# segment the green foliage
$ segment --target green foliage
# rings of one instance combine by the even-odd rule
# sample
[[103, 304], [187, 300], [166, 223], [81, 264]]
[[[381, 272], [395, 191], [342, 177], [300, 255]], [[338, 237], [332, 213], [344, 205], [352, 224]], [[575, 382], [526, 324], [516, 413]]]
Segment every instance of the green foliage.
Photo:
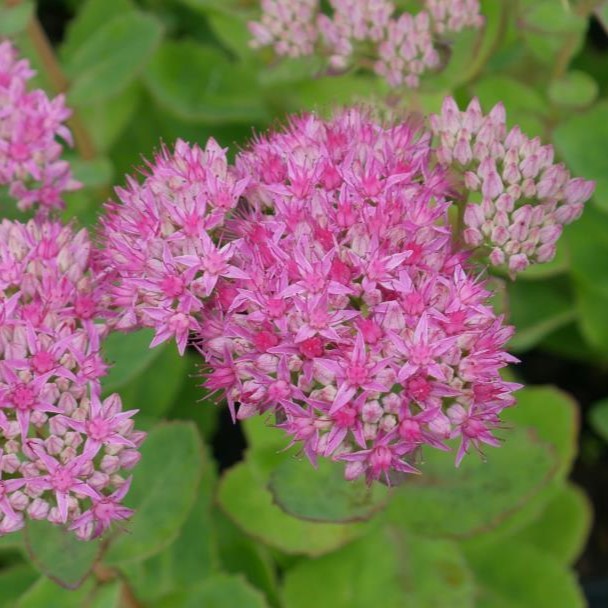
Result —
[[149, 435], [141, 449], [142, 457], [125, 504], [137, 510], [127, 531], [114, 540], [105, 556], [105, 562], [113, 565], [135, 562], [155, 555], [175, 539], [193, 506], [201, 476], [203, 457], [201, 440], [194, 424], [175, 422], [156, 427]]
[[34, 11], [34, 3], [30, 1], [26, 1], [15, 4], [4, 3], [0, 8], [0, 36], [13, 36], [22, 32], [26, 27], [31, 18]]
[[388, 498], [386, 488], [377, 484], [369, 488], [363, 479], [352, 482], [345, 481], [342, 464], [323, 459], [313, 469], [307, 461], [291, 459], [286, 459], [274, 470], [270, 478], [269, 488], [277, 505], [287, 513], [304, 520], [341, 523], [367, 520], [385, 505]]

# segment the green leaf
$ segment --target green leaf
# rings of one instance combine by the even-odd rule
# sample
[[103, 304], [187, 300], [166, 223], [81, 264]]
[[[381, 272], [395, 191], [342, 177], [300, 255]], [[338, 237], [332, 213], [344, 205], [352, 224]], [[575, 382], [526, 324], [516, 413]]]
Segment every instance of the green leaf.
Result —
[[561, 61], [565, 63], [569, 58], [574, 56], [583, 44], [587, 21], [584, 17], [580, 16], [565, 3], [560, 0], [533, 0], [525, 10], [519, 21], [520, 29], [527, 47], [538, 60], [553, 67], [557, 55], [562, 54]]
[[59, 50], [62, 60], [68, 61], [99, 29], [100, 24], [106, 23], [123, 14], [132, 12], [134, 6], [132, 0], [114, 0], [110, 3], [106, 0], [86, 0], [79, 3], [78, 11], [74, 19], [70, 20], [67, 24], [65, 37]]
[[549, 553], [565, 565], [572, 564], [582, 552], [591, 528], [592, 518], [592, 508], [589, 499], [582, 490], [572, 484], [567, 484], [549, 503], [538, 519], [519, 532], [514, 538], [534, 546]]
[[68, 96], [69, 103], [75, 105], [98, 103], [119, 93], [134, 80], [150, 59], [162, 37], [162, 26], [153, 16], [136, 11], [131, 11], [122, 14], [104, 23], [66, 60], [66, 71], [72, 82]]
[[203, 459], [201, 439], [194, 424], [175, 422], [159, 425], [151, 432], [141, 448], [142, 458], [137, 467], [130, 491], [125, 500], [126, 505], [136, 510], [127, 533], [120, 534], [112, 543], [104, 560], [114, 565], [145, 559], [157, 553], [174, 540], [185, 522], [196, 498], [202, 471]]
[[559, 79], [552, 81], [549, 87], [548, 92], [549, 99], [556, 105], [571, 108], [584, 108], [591, 105], [596, 99], [599, 93], [599, 88], [597, 82], [585, 72], [574, 70], [567, 73]]
[[277, 456], [273, 450], [269, 453], [259, 453], [227, 471], [220, 481], [218, 496], [219, 505], [232, 521], [248, 535], [288, 554], [320, 555], [336, 549], [360, 536], [368, 529], [369, 524], [344, 524], [314, 523], [301, 520], [289, 515], [273, 503], [273, 497], [267, 487], [271, 471], [276, 464]]
[[194, 585], [212, 575], [218, 568], [219, 559], [216, 554], [214, 526], [211, 517], [211, 505], [216, 482], [216, 474], [209, 456], [207, 455], [200, 487], [196, 501], [176, 540], [162, 552], [149, 559], [135, 563], [129, 563], [121, 567], [129, 582], [130, 588], [138, 599], [145, 605], [166, 595]]
[[195, 382], [186, 376], [188, 365], [187, 359], [180, 355], [173, 344], [165, 344], [158, 347], [159, 355], [153, 359], [148, 367], [120, 390], [122, 401], [132, 407], [139, 407], [145, 415], [155, 417], [162, 416], [173, 404], [184, 382]]
[[34, 2], [30, 1], [24, 1], [12, 6], [0, 5], [0, 36], [13, 36], [22, 32], [28, 24], [34, 12]]
[[229, 61], [223, 53], [214, 47], [205, 46], [189, 40], [165, 42], [156, 53], [145, 73], [144, 81], [152, 96], [165, 108], [184, 120], [215, 122], [242, 121], [250, 122], [267, 119], [267, 114], [252, 74], [245, 66]]
[[56, 583], [68, 589], [78, 588], [86, 578], [99, 558], [102, 550], [102, 545], [100, 541], [96, 540], [85, 542], [77, 538], [74, 533], [61, 526], [57, 526], [45, 521], [28, 520], [24, 532], [25, 546], [32, 563], [38, 570]]
[[149, 345], [154, 335], [154, 329], [141, 329], [135, 332], [127, 333], [112, 332], [104, 342], [102, 347], [105, 359], [112, 364], [108, 374], [102, 381], [104, 393], [108, 394], [117, 390], [142, 373], [150, 366], [155, 359], [159, 357], [163, 349], [172, 345], [161, 346], [151, 349]]
[[605, 321], [605, 311], [608, 304], [608, 266], [605, 262], [608, 257], [608, 216], [593, 207], [588, 205], [580, 219], [567, 228], [564, 235], [568, 242], [571, 259], [571, 271], [573, 276], [577, 305], [579, 312], [579, 322], [582, 332], [589, 344], [605, 353], [608, 353], [608, 325]]
[[80, 113], [93, 140], [96, 148], [103, 152], [108, 151], [129, 123], [133, 116], [141, 100], [141, 85], [137, 82], [130, 85], [119, 94], [102, 102], [79, 107]]
[[553, 138], [557, 150], [575, 174], [586, 178], [596, 180], [596, 191], [593, 199], [604, 211], [608, 211], [608, 156], [605, 149], [605, 145], [608, 138], [608, 102], [603, 101], [595, 105], [591, 110], [574, 116], [559, 125], [554, 131]]
[[599, 434], [604, 440], [608, 442], [608, 398], [593, 404], [589, 412], [589, 421], [595, 432]]
[[18, 608], [81, 608], [86, 605], [93, 592], [94, 586], [94, 581], [90, 579], [85, 582], [78, 590], [71, 590], [60, 587], [54, 582], [46, 578], [40, 578], [19, 600], [17, 604]]
[[368, 487], [363, 479], [352, 482], [344, 480], [344, 465], [322, 458], [314, 469], [307, 460], [285, 459], [271, 474], [269, 487], [276, 503], [285, 512], [298, 518], [310, 521], [342, 523], [367, 520], [385, 506], [388, 498], [388, 492], [385, 486], [378, 484]]
[[267, 608], [267, 605], [261, 593], [252, 587], [240, 577], [232, 575], [218, 574], [203, 583], [182, 592], [175, 594], [156, 604], [153, 608], [173, 608], [177, 606], [184, 608]]
[[214, 11], [210, 10], [207, 14], [207, 19], [215, 34], [224, 45], [242, 59], [249, 59], [255, 53], [249, 44], [252, 38], [247, 25], [248, 17], [240, 12], [224, 10], [218, 10]]
[[456, 544], [450, 541], [422, 539], [405, 533], [396, 527], [378, 530], [340, 550], [317, 559], [303, 560], [286, 573], [284, 590], [285, 608], [368, 608], [375, 605], [384, 608], [432, 608], [437, 607], [466, 608], [475, 606], [473, 580], [467, 565]]
[[555, 477], [557, 466], [556, 455], [549, 445], [541, 440], [531, 431], [515, 429], [506, 432], [504, 445], [488, 454], [486, 463], [474, 453], [466, 457], [457, 469], [454, 465], [454, 454], [434, 450], [425, 452], [420, 476], [410, 476], [396, 491], [386, 511], [390, 521], [399, 522], [416, 532], [434, 537], [464, 538], [490, 530], [511, 516], [544, 488]]
[[517, 331], [509, 343], [509, 349], [515, 352], [527, 350], [538, 344], [545, 337], [557, 329], [566, 325], [576, 318], [575, 305], [566, 287], [560, 280], [549, 280], [529, 282], [513, 282], [508, 285], [509, 322], [515, 325]]
[[35, 581], [39, 578], [38, 572], [26, 564], [19, 564], [19, 565], [3, 567], [0, 571], [0, 606], [13, 606], [18, 597], [31, 587]]
[[576, 455], [578, 435], [580, 423], [579, 418], [579, 407], [573, 398], [565, 392], [550, 386], [535, 386], [522, 389], [516, 393], [517, 399], [516, 406], [504, 410], [502, 417], [504, 421], [535, 432], [542, 441], [550, 444], [558, 457], [558, 466], [557, 477], [560, 481], [565, 479], [570, 471]]
[[583, 608], [586, 604], [573, 574], [553, 557], [541, 550], [516, 540], [504, 539], [498, 544], [493, 544], [467, 551], [466, 555], [483, 594], [476, 608]]
[[213, 510], [213, 520], [222, 568], [230, 573], [244, 575], [250, 583], [265, 593], [270, 604], [274, 606], [281, 606], [279, 594], [276, 565], [270, 554], [270, 549], [261, 543], [255, 541], [246, 535], [218, 509]]

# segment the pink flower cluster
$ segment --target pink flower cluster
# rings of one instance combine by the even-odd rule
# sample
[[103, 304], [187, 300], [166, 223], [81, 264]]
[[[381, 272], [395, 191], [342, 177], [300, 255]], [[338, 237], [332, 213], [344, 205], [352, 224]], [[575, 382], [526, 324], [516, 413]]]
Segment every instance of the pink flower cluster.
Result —
[[225, 151], [211, 138], [204, 149], [178, 141], [173, 154], [164, 148], [149, 168], [142, 185], [130, 178], [128, 188], [116, 190], [121, 203], [108, 203], [102, 223], [101, 236], [102, 245], [97, 263], [100, 268], [109, 269], [105, 281], [109, 308], [116, 312], [110, 322], [118, 329], [129, 329], [141, 326], [156, 328], [156, 334], [151, 346], [159, 344], [170, 338], [176, 339], [180, 353], [184, 353], [190, 332], [198, 330], [204, 301], [213, 291], [220, 277], [240, 278], [244, 274], [230, 263], [234, 248], [231, 242], [218, 247], [211, 237], [218, 235], [228, 211], [234, 209], [248, 182], [246, 177], [239, 179], [228, 165]]
[[64, 98], [61, 94], [51, 101], [41, 89], [28, 91], [27, 84], [34, 74], [26, 60], [18, 58], [17, 51], [9, 42], [0, 42], [0, 185], [8, 185], [10, 195], [18, 201], [19, 208], [25, 210], [37, 204], [43, 209], [61, 208], [63, 204], [62, 196], [64, 192], [76, 189], [80, 186], [73, 178], [69, 164], [60, 158], [62, 147], [57, 138], [71, 145], [72, 139], [69, 129], [63, 124], [70, 114], [64, 103]]
[[446, 439], [459, 437], [458, 463], [471, 446], [479, 449], [481, 443], [499, 444], [491, 432], [498, 424], [500, 411], [514, 403], [512, 392], [518, 386], [501, 380], [499, 370], [514, 359], [503, 350], [512, 331], [490, 308], [484, 283], [468, 276], [466, 255], [454, 250], [447, 217], [447, 187], [444, 171], [433, 166], [430, 137], [406, 123], [384, 126], [360, 110], [347, 110], [327, 123], [314, 115], [295, 119], [287, 130], [258, 140], [236, 160], [240, 174], [251, 177], [245, 195], [249, 207], [245, 219], [228, 220], [227, 227], [235, 236], [233, 262], [248, 278], [220, 278], [221, 294], [206, 303], [207, 318], [200, 328], [200, 345], [210, 369], [205, 385], [212, 390], [224, 390], [232, 413], [239, 419], [270, 412], [293, 441], [301, 442], [312, 463], [320, 456], [346, 462], [346, 478], [389, 479], [392, 472], [414, 472], [421, 445], [447, 450]]
[[0, 226], [0, 433], [2, 440], [0, 455], [0, 535], [22, 528], [26, 519], [45, 519], [58, 524], [66, 524], [84, 539], [98, 536], [115, 520], [125, 519], [132, 512], [120, 504], [131, 482], [123, 474], [139, 461], [138, 447], [145, 435], [133, 430], [132, 411], [123, 412], [119, 395], [113, 395], [102, 401], [100, 379], [107, 369], [100, 352], [100, 341], [106, 331], [105, 324], [96, 322], [100, 312], [100, 294], [89, 266], [91, 245], [85, 229], [75, 233], [71, 227], [39, 217], [25, 224], [3, 220]]
[[386, 78], [391, 86], [407, 85], [412, 88], [418, 87], [421, 73], [439, 66], [439, 56], [434, 45], [434, 37], [461, 30], [466, 27], [480, 28], [483, 23], [478, 0], [426, 0], [424, 10], [415, 15], [399, 11], [391, 0], [329, 0], [330, 14], [322, 13], [319, 0], [262, 0], [262, 16], [260, 21], [248, 24], [253, 37], [252, 44], [255, 48], [272, 45], [277, 55], [296, 57], [310, 55], [317, 51], [327, 55], [331, 68], [341, 70], [359, 62], [365, 64], [372, 53], [375, 73]]
[[584, 203], [593, 195], [594, 183], [580, 178], [572, 178], [563, 164], [555, 164], [553, 146], [542, 145], [539, 138], [530, 139], [517, 127], [507, 131], [505, 110], [501, 103], [497, 105], [484, 117], [478, 99], [473, 99], [465, 111], [461, 112], [453, 99], [448, 97], [444, 101], [441, 114], [432, 116], [430, 122], [432, 130], [439, 140], [437, 156], [442, 165], [455, 167], [464, 174], [464, 185], [469, 192], [481, 193], [480, 202], [469, 202], [464, 213], [464, 240], [471, 247], [485, 246], [489, 249], [489, 261], [496, 266], [505, 265], [512, 274], [522, 271], [533, 262], [546, 262], [553, 258], [563, 225], [570, 223], [581, 215]]

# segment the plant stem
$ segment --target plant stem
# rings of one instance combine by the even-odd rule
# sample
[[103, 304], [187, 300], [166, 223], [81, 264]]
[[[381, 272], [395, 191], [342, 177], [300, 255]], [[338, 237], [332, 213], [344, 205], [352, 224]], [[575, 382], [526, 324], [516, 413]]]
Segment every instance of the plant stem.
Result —
[[[52, 86], [56, 93], [67, 93], [69, 86], [69, 82], [57, 59], [53, 48], [37, 17], [34, 12], [25, 31], [39, 58]], [[77, 110], [72, 109], [72, 114], [67, 123], [73, 133], [76, 149], [83, 160], [90, 160], [96, 157], [97, 153], [91, 137]], [[15, 6], [20, 4], [21, 0], [6, 0], [6, 6]]]

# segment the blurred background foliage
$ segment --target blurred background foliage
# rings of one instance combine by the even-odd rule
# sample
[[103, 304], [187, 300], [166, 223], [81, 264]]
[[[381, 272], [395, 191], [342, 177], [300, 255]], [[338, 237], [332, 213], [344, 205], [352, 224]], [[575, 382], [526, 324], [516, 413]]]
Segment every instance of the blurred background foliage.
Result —
[[[328, 77], [314, 58], [278, 61], [268, 52], [251, 50], [246, 23], [260, 10], [253, 0], [41, 0], [37, 3], [0, 0], [0, 35], [11, 35], [39, 72], [35, 84], [55, 93], [64, 90], [75, 115], [72, 124], [79, 145], [69, 154], [84, 189], [71, 195], [64, 218], [92, 226], [104, 200], [164, 142], [170, 145], [177, 137], [200, 143], [212, 136], [233, 152], [255, 133], [283, 120], [287, 113], [311, 109], [327, 112], [339, 104], [356, 102], [389, 103], [405, 113], [437, 111], [446, 93], [465, 103], [476, 94], [486, 111], [499, 100], [505, 102], [509, 122], [550, 143], [575, 174], [597, 180], [596, 194], [580, 220], [565, 230], [555, 261], [526, 270], [517, 283], [495, 276], [496, 299], [518, 330], [510, 346], [523, 362], [508, 372], [528, 385], [507, 417], [503, 448], [490, 451], [485, 463], [472, 456], [455, 471], [451, 454], [426, 454], [425, 475], [391, 491], [378, 487], [370, 494], [358, 485], [347, 486], [329, 463], [316, 470], [284, 448], [283, 435], [257, 419], [233, 428], [226, 413], [204, 399], [194, 351], [180, 359], [172, 346], [148, 350], [150, 334], [113, 335], [105, 352], [114, 366], [104, 385], [106, 392], [120, 391], [127, 406], [140, 408], [138, 426], [150, 431], [127, 503], [139, 511], [131, 523], [103, 543], [83, 544], [44, 524], [28, 527], [25, 533], [0, 539], [0, 605], [28, 608], [113, 607], [298, 608], [406, 608], [574, 608], [586, 605], [608, 606], [608, 449], [608, 46], [608, 2], [585, 0], [482, 0], [485, 28], [456, 35], [447, 48], [447, 68], [425, 78], [419, 91], [391, 91], [375, 76], [354, 72]], [[12, 206], [0, 197], [3, 216], [13, 215]], [[399, 7], [416, 9], [418, 2], [398, 0]]]

